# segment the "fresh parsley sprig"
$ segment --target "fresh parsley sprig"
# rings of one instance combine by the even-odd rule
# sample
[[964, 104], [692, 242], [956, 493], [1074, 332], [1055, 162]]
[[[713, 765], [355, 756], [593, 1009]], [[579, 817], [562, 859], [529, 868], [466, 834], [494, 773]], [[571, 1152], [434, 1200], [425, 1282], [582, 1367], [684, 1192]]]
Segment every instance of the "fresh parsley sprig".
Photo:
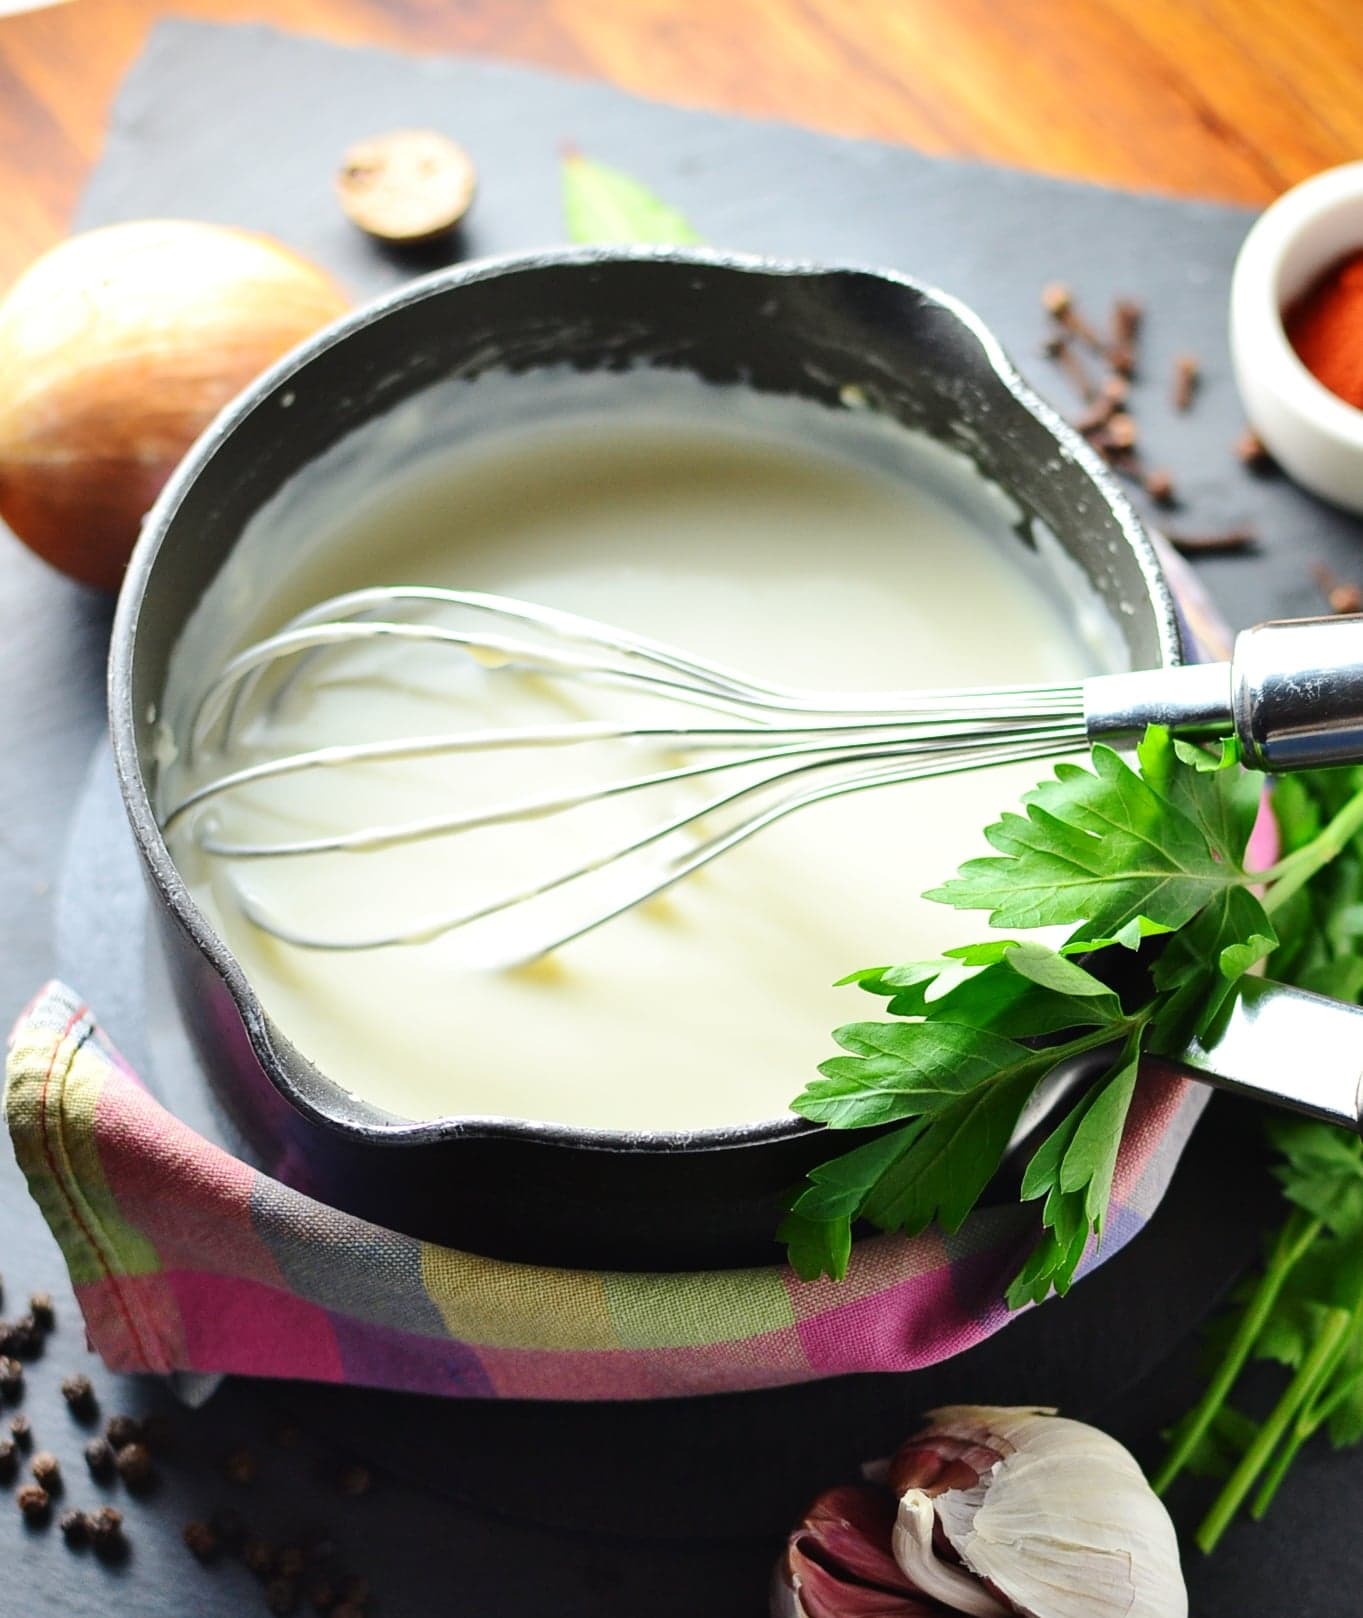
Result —
[[[812, 1171], [781, 1231], [792, 1263], [803, 1276], [845, 1273], [855, 1221], [913, 1234], [935, 1220], [948, 1231], [959, 1227], [997, 1170], [1027, 1102], [1056, 1069], [1083, 1057], [1094, 1076], [1036, 1149], [1022, 1174], [1022, 1198], [1040, 1203], [1040, 1239], [1007, 1293], [1013, 1307], [1067, 1290], [1090, 1240], [1102, 1237], [1117, 1154], [1143, 1051], [1173, 1053], [1213, 1025], [1243, 974], [1277, 945], [1277, 935], [1243, 860], [1262, 796], [1263, 777], [1242, 768], [1232, 745], [1213, 754], [1152, 729], [1139, 747], [1136, 769], [1106, 745], [1094, 747], [1089, 767], [1066, 761], [985, 833], [994, 854], [971, 861], [929, 897], [958, 908], [988, 911], [992, 927], [1015, 931], [1069, 925], [1075, 929], [1059, 950], [1034, 939], [1003, 938], [955, 949], [938, 961], [862, 971], [846, 981], [885, 999], [891, 1021], [853, 1022], [833, 1035], [841, 1049], [792, 1104], [799, 1114], [838, 1129], [891, 1128]], [[1169, 934], [1147, 979], [1125, 1001], [1085, 964], [1107, 950], [1131, 951], [1153, 934]]]

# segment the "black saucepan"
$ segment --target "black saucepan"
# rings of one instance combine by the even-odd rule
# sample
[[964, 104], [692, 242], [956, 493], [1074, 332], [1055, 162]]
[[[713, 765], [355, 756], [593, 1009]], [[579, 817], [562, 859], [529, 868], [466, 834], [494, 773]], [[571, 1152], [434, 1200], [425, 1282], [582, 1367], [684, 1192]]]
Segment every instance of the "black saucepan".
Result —
[[190, 898], [163, 843], [154, 814], [155, 722], [172, 650], [186, 620], [254, 514], [294, 476], [358, 428], [439, 381], [566, 366], [618, 376], [623, 410], [631, 367], [662, 364], [761, 394], [799, 395], [831, 404], [850, 381], [901, 422], [967, 454], [1018, 506], [1020, 539], [1044, 530], [1058, 542], [1057, 595], [1071, 599], [1078, 576], [1104, 606], [1131, 667], [1176, 664], [1184, 654], [1172, 597], [1133, 511], [1087, 446], [1019, 379], [987, 329], [955, 301], [896, 274], [685, 251], [559, 251], [469, 265], [421, 280], [346, 317], [274, 367], [233, 403], [191, 451], [149, 516], [119, 603], [111, 661], [111, 725], [122, 794], [153, 892], [154, 908], [180, 1005], [218, 1090], [264, 1165], [331, 1203], [414, 1235], [497, 1256], [563, 1265], [671, 1269], [769, 1262], [783, 1198], [808, 1167], [844, 1144], [795, 1118], [685, 1134], [610, 1133], [506, 1119], [399, 1120], [355, 1099], [307, 1061], [267, 1018], [241, 968]]

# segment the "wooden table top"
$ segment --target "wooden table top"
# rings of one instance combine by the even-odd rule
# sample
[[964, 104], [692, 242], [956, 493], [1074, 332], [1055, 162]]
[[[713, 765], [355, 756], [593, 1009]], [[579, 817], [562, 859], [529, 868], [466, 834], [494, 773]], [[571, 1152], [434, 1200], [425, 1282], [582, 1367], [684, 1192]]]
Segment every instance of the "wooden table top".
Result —
[[1186, 195], [1260, 204], [1318, 168], [1363, 155], [1363, 36], [1355, 0], [1016, 0], [460, 0], [70, 0], [0, 21], [0, 183], [6, 227], [0, 235], [0, 285], [63, 234], [85, 175], [97, 156], [112, 95], [156, 17], [170, 13], [227, 21], [259, 20], [344, 42], [381, 44], [415, 51], [476, 52], [603, 79], [649, 97], [795, 121], [838, 133], [901, 140], [926, 151], [979, 157], [1071, 176]]

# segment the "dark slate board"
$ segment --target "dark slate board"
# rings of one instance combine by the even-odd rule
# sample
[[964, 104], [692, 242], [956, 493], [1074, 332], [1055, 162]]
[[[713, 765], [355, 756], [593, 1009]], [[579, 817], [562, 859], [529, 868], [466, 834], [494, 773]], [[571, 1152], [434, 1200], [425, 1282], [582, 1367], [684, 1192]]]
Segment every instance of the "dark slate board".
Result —
[[[1316, 609], [1309, 560], [1353, 573], [1360, 528], [1283, 483], [1247, 478], [1229, 456], [1240, 422], [1224, 350], [1225, 284], [1247, 217], [1234, 209], [1125, 195], [773, 126], [649, 105], [611, 90], [488, 63], [419, 61], [237, 29], [162, 24], [121, 95], [106, 153], [79, 213], [82, 225], [159, 213], [214, 218], [269, 230], [329, 265], [361, 296], [440, 261], [395, 260], [354, 234], [331, 202], [327, 180], [341, 149], [357, 136], [398, 124], [432, 123], [466, 142], [482, 169], [483, 192], [457, 251], [477, 255], [559, 240], [557, 153], [565, 141], [632, 170], [682, 207], [718, 245], [889, 264], [936, 282], [976, 304], [1043, 388], [1064, 398], [1038, 358], [1037, 288], [1053, 276], [1070, 278], [1096, 308], [1117, 291], [1151, 300], [1145, 428], [1155, 458], [1173, 467], [1200, 528], [1250, 517], [1266, 536], [1262, 555], [1208, 563], [1203, 575], [1234, 622]], [[135, 1555], [121, 1570], [98, 1568], [0, 1510], [0, 1614], [230, 1614], [260, 1610], [260, 1596], [239, 1568], [201, 1574], [178, 1543], [179, 1523], [232, 1493], [215, 1475], [218, 1455], [241, 1439], [262, 1441], [263, 1478], [240, 1502], [258, 1525], [287, 1537], [307, 1521], [330, 1520], [395, 1616], [451, 1608], [513, 1618], [552, 1606], [568, 1615], [758, 1614], [773, 1539], [751, 1533], [750, 1500], [793, 1467], [830, 1480], [856, 1456], [901, 1436], [867, 1427], [872, 1402], [847, 1382], [687, 1408], [616, 1413], [417, 1405], [363, 1393], [299, 1390], [312, 1433], [303, 1453], [271, 1454], [263, 1437], [290, 1390], [231, 1383], [193, 1419], [181, 1414], [160, 1497], [128, 1505]], [[0, 566], [0, 673], [8, 767], [0, 779], [0, 996], [13, 1012], [55, 963], [51, 886], [63, 864], [113, 904], [119, 900], [117, 829], [95, 774], [82, 798], [82, 779], [100, 727], [107, 605], [7, 545]], [[1125, 1300], [1168, 1274], [1168, 1308], [1141, 1324], [1146, 1345], [1172, 1341], [1252, 1248], [1265, 1188], [1243, 1173], [1236, 1108], [1218, 1100], [1153, 1231], [1062, 1305], [1049, 1307], [988, 1372], [958, 1361], [953, 1395], [1021, 1397], [1039, 1379], [1060, 1403], [1074, 1390], [1056, 1379], [1066, 1334], [1083, 1337], [1109, 1395], [1093, 1408], [1147, 1457], [1196, 1381], [1191, 1342], [1137, 1386]], [[1237, 1530], [1215, 1561], [1188, 1560], [1194, 1610], [1204, 1617], [1298, 1610], [1322, 1618], [1354, 1613], [1352, 1527], [1363, 1507], [1363, 1462], [1313, 1453], [1298, 1468], [1265, 1527]], [[7, 1157], [0, 1165], [0, 1261], [12, 1305], [36, 1285], [55, 1289], [64, 1320], [26, 1399], [41, 1439], [64, 1460], [73, 1502], [90, 1504], [76, 1430], [55, 1393], [59, 1376], [88, 1361], [55, 1252]], [[353, 1445], [423, 1471], [439, 1492], [389, 1480], [369, 1500], [338, 1504], [315, 1477], [326, 1444]], [[1207, 381], [1195, 414], [1175, 419], [1162, 403], [1171, 356], [1188, 349], [1202, 357]], [[161, 1386], [99, 1376], [105, 1407], [169, 1405]], [[597, 1530], [570, 1533], [508, 1520], [535, 1493], [563, 1499], [539, 1512]], [[713, 1496], [700, 1511], [679, 1510], [668, 1477], [690, 1464]], [[142, 1046], [136, 993], [109, 1007], [115, 1037]], [[62, 841], [78, 798], [78, 858], [63, 862]], [[65, 959], [83, 909], [64, 905]], [[479, 1497], [493, 1512], [471, 1510], [450, 1494]], [[419, 1457], [404, 1435], [426, 1429]], [[627, 1522], [610, 1508], [631, 1499]]]

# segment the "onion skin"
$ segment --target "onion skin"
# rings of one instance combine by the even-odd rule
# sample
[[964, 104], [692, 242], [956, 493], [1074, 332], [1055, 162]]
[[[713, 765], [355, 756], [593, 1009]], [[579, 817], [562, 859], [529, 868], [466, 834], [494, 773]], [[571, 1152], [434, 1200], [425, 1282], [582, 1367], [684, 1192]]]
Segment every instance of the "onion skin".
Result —
[[185, 451], [225, 404], [274, 360], [347, 309], [349, 300], [327, 274], [269, 237], [229, 227], [188, 221], [144, 221], [104, 227], [72, 237], [32, 264], [0, 304], [0, 516], [31, 549], [72, 578], [113, 591], [119, 585], [145, 513]]

